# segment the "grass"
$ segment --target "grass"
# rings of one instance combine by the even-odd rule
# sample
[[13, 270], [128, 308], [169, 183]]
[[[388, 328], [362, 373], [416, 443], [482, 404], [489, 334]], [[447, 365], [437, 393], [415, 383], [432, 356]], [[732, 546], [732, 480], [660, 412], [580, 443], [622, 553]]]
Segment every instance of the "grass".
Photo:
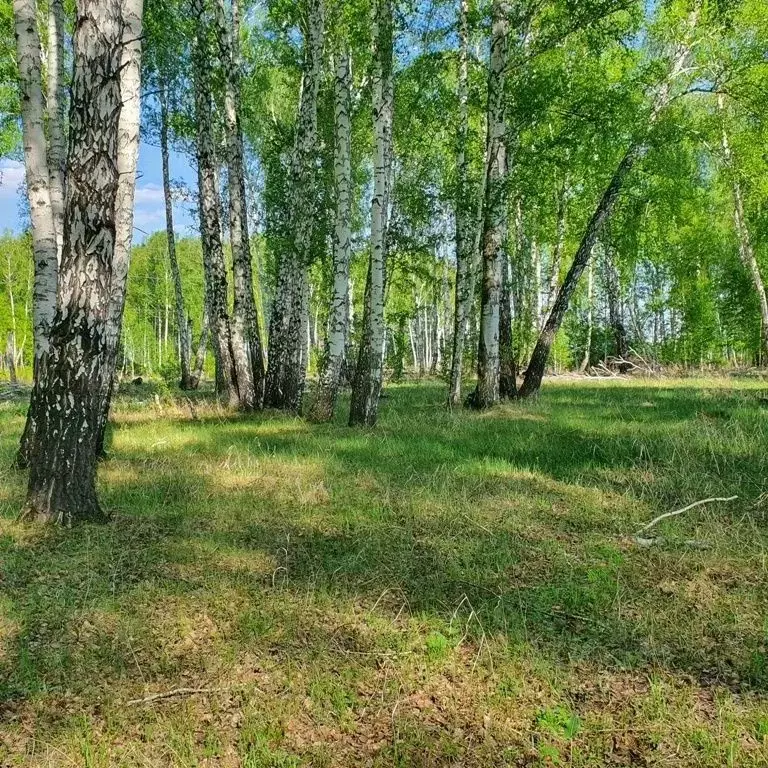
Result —
[[[722, 378], [641, 381], [548, 381], [539, 402], [505, 405], [487, 414], [445, 412], [440, 383], [391, 385], [376, 431], [349, 430], [341, 421], [321, 427], [275, 413], [234, 419], [201, 397], [191, 406], [149, 386], [126, 387], [115, 408], [110, 459], [100, 469], [100, 497], [115, 516], [111, 525], [50, 531], [14, 522], [24, 494], [24, 477], [8, 468], [23, 422], [23, 402], [0, 402], [0, 766], [242, 766], [249, 768], [308, 766], [765, 766], [768, 762], [768, 583], [767, 572], [768, 410], [761, 407], [762, 382]], [[663, 542], [644, 550], [630, 536], [657, 514], [705, 497], [736, 495], [737, 502], [707, 505], [658, 525]], [[180, 688], [204, 690], [133, 705], [129, 701]], [[685, 545], [689, 539], [708, 543], [707, 550]]]

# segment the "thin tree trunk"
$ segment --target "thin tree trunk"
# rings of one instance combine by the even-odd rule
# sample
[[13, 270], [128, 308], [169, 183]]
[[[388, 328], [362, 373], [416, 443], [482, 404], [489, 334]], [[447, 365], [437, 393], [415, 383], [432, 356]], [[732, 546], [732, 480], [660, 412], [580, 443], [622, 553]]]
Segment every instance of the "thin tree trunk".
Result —
[[[548, 314], [555, 300], [560, 280], [560, 273], [562, 262], [562, 257], [565, 245], [568, 185], [568, 180], [567, 175], [558, 194], [557, 207], [557, 215], [555, 241], [550, 270], [546, 309], [545, 314]], [[541, 322], [545, 322], [544, 316]]]
[[587, 306], [587, 331], [584, 355], [579, 368], [580, 372], [585, 372], [589, 366], [591, 355], [593, 324], [593, 264], [590, 260], [588, 268]]
[[509, 399], [515, 397], [517, 388], [516, 364], [514, 351], [512, 325], [513, 321], [512, 310], [512, 265], [506, 251], [503, 258], [502, 273], [502, 282], [499, 321], [499, 357], [500, 361], [499, 380], [499, 396], [503, 399]]
[[178, 339], [180, 370], [180, 389], [187, 390], [192, 388], [190, 364], [190, 349], [191, 345], [184, 301], [182, 282], [177, 258], [173, 216], [173, 207], [170, 183], [167, 90], [164, 80], [161, 80], [159, 97], [161, 111], [160, 134], [167, 243], [169, 263], [174, 287], [175, 311]]
[[499, 400], [499, 334], [500, 308], [507, 211], [507, 155], [506, 140], [505, 89], [509, 30], [508, 9], [504, 0], [494, 0], [488, 88], [488, 112], [483, 244], [482, 248], [483, 274], [477, 384], [470, 404], [477, 408], [487, 408]]
[[321, 374], [316, 398], [310, 411], [310, 418], [316, 421], [327, 421], [332, 419], [341, 378], [349, 330], [347, 325], [350, 281], [351, 235], [350, 223], [352, 211], [351, 144], [351, 57], [348, 50], [338, 56], [334, 83], [335, 113], [334, 169], [336, 196], [335, 226], [333, 248], [333, 288], [325, 365]]
[[[578, 250], [540, 334], [528, 365], [524, 381], [519, 393], [520, 397], [527, 397], [538, 393], [544, 374], [549, 353], [579, 279], [589, 261], [595, 243], [605, 223], [609, 218], [623, 186], [635, 163], [646, 154], [648, 146], [644, 139], [631, 145], [624, 155], [590, 219]], [[646, 131], [656, 123], [660, 114], [670, 102], [672, 84], [681, 73], [689, 56], [691, 40], [684, 40], [676, 49], [670, 73], [654, 95]], [[698, 3], [688, 18], [688, 32], [692, 31], [697, 24], [699, 9]]]
[[232, 345], [242, 408], [260, 408], [263, 400], [264, 378], [262, 345], [253, 287], [253, 276], [245, 193], [244, 151], [240, 112], [241, 87], [240, 83], [239, 38], [233, 34], [237, 24], [237, 6], [233, 7], [233, 25], [228, 24], [223, 0], [215, 0], [217, 34], [225, 75], [224, 112], [226, 135], [226, 149], [229, 185], [229, 218], [233, 265], [234, 304], [232, 322]]
[[231, 333], [228, 309], [226, 268], [222, 246], [219, 210], [219, 201], [214, 143], [211, 87], [209, 77], [211, 58], [207, 40], [207, 17], [204, 0], [192, 0], [192, 5], [197, 24], [193, 46], [192, 62], [195, 97], [195, 118], [197, 126], [197, 152], [200, 222], [206, 290], [206, 301], [213, 341], [217, 368], [217, 388], [220, 395], [233, 407], [239, 407], [240, 401], [231, 348]]
[[191, 389], [197, 389], [201, 380], [204, 367], [210, 329], [209, 322], [208, 312], [204, 311], [200, 337], [196, 353], [194, 366], [191, 377]]
[[15, 363], [15, 339], [13, 331], [7, 333], [5, 358], [8, 371], [10, 384], [14, 386], [17, 384], [17, 377]]
[[459, 116], [456, 143], [457, 186], [455, 219], [456, 223], [456, 276], [453, 345], [448, 398], [448, 406], [455, 407], [461, 403], [461, 389], [463, 368], [464, 346], [474, 294], [475, 269], [478, 223], [476, 219], [476, 210], [469, 178], [469, 157], [467, 151], [469, 132], [468, 92], [469, 32], [468, 24], [469, 0], [461, 0], [459, 24], [459, 63], [457, 92], [459, 104]]
[[616, 355], [619, 359], [618, 367], [620, 372], [625, 373], [629, 370], [630, 366], [626, 360], [628, 353], [628, 347], [626, 327], [624, 323], [621, 298], [620, 276], [615, 261], [614, 254], [611, 244], [605, 243], [603, 251], [604, 271], [606, 292], [609, 314], [609, 321], [614, 333], [614, 337], [616, 348]]
[[[41, 82], [41, 49], [37, 23], [35, 0], [14, 0], [13, 5], [22, 118], [22, 129], [27, 191], [29, 201], [34, 259], [34, 288], [33, 311], [34, 349], [33, 370], [44, 367], [49, 349], [49, 336], [57, 305], [58, 254], [45, 135], [43, 96]], [[35, 416], [38, 412], [31, 401], [16, 461], [19, 467], [27, 467], [36, 429]]]
[[541, 251], [535, 238], [532, 242], [531, 254], [532, 258], [531, 283], [530, 288], [531, 292], [532, 318], [532, 325], [535, 336], [540, 331], [543, 320], [543, 308], [541, 288], [542, 274]]
[[322, 58], [324, 38], [324, 0], [306, 0], [308, 13], [304, 39], [304, 69], [301, 87], [298, 122], [291, 166], [292, 203], [289, 215], [293, 241], [291, 247], [280, 256], [277, 289], [270, 320], [268, 367], [266, 376], [265, 405], [295, 411], [300, 409], [305, 385], [307, 357], [305, 340], [308, 310], [308, 272], [311, 259], [317, 202], [315, 162], [318, 142], [317, 121], [318, 95], [322, 72]]
[[118, 152], [121, 105], [121, 61], [123, 26], [119, 0], [82, 0], [78, 3], [74, 42], [75, 60], [70, 117], [70, 154], [68, 158], [66, 220], [59, 302], [52, 329], [48, 363], [37, 368], [31, 408], [35, 410], [36, 434], [31, 446], [29, 485], [23, 518], [69, 524], [82, 520], [104, 521], [106, 517], [97, 500], [95, 482], [102, 420], [116, 356], [109, 346], [112, 335], [108, 329], [115, 253], [116, 211], [120, 177]]
[[[742, 189], [739, 179], [734, 167], [734, 159], [725, 125], [725, 120], [723, 119], [721, 143], [725, 162], [729, 172], [734, 202], [733, 216], [735, 228], [739, 243], [739, 256], [745, 268], [749, 274], [759, 303], [761, 322], [760, 348], [762, 365], [768, 365], [768, 298], [755, 253], [745, 214]], [[718, 108], [722, 114], [724, 111], [724, 98], [721, 93], [718, 97]]]
[[352, 395], [349, 420], [350, 426], [358, 425], [375, 426], [383, 378], [385, 321], [384, 314], [388, 223], [389, 189], [391, 181], [393, 104], [393, 33], [392, 0], [376, 0], [373, 24], [374, 58], [373, 91], [373, 116], [375, 141], [374, 186], [371, 208], [371, 248], [366, 295], [367, 299], [363, 332]]
[[57, 257], [60, 262], [63, 244], [65, 179], [65, 171], [67, 144], [65, 128], [67, 93], [64, 77], [65, 60], [64, 33], [65, 18], [62, 0], [49, 0], [48, 21], [47, 90], [46, 101], [49, 144], [48, 149], [48, 160], [50, 184], [50, 196], [57, 242]]

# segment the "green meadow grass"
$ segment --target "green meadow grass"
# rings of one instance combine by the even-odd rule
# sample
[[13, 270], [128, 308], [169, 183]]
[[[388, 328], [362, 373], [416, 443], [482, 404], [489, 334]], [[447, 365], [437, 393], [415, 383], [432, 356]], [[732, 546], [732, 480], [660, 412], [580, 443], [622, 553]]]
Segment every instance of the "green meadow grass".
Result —
[[[276, 413], [234, 418], [200, 394], [192, 403], [149, 386], [126, 386], [115, 407], [109, 458], [100, 468], [100, 496], [115, 518], [109, 526], [54, 530], [16, 523], [26, 478], [9, 467], [23, 423], [24, 402], [0, 401], [0, 766], [240, 766], [258, 768], [305, 766], [768, 766], [768, 525], [768, 408], [762, 407], [763, 382], [722, 378], [712, 379], [601, 381], [578, 379], [548, 381], [538, 402], [508, 404], [484, 414], [445, 411], [443, 385], [434, 382], [391, 384], [375, 431], [351, 430], [342, 422], [317, 426]], [[734, 496], [739, 500], [697, 508], [656, 526], [661, 542], [640, 548], [631, 536], [654, 516], [709, 496]], [[196, 691], [137, 703], [131, 701], [182, 688]]]

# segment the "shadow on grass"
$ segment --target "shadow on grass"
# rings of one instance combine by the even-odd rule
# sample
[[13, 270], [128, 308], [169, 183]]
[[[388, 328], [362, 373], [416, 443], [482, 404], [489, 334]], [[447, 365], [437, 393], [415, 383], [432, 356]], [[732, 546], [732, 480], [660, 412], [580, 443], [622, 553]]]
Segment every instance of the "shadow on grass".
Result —
[[224, 421], [219, 415], [158, 420], [156, 412], [117, 422], [115, 458], [103, 468], [103, 492], [106, 503], [121, 512], [111, 526], [47, 532], [18, 527], [0, 537], [0, 584], [5, 618], [0, 626], [0, 702], [69, 691], [183, 674], [184, 665], [155, 634], [153, 624], [174, 601], [230, 603], [231, 652], [257, 642], [290, 660], [316, 651], [295, 640], [307, 594], [344, 611], [360, 605], [392, 620], [409, 615], [446, 634], [457, 624], [477, 641], [491, 636], [568, 664], [583, 662], [612, 669], [658, 667], [728, 686], [765, 688], [768, 678], [761, 617], [767, 612], [764, 574], [753, 561], [765, 546], [764, 530], [744, 529], [731, 509], [726, 520], [708, 519], [709, 533], [719, 537], [712, 552], [673, 547], [642, 551], [620, 538], [657, 510], [654, 505], [709, 495], [710, 488], [741, 494], [740, 516], [758, 496], [766, 470], [762, 418], [747, 395], [688, 388], [569, 386], [547, 389], [538, 404], [513, 404], [487, 414], [446, 414], [440, 388], [429, 386], [392, 387], [376, 432], [351, 431], [339, 424], [316, 426], [275, 414]]

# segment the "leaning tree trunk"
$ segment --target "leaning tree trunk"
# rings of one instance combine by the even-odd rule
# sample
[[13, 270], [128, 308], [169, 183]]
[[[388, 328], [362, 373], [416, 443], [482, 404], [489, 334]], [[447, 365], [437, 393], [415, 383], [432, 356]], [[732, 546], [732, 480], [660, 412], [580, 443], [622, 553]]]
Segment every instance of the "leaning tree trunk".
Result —
[[218, 42], [225, 73], [224, 108], [228, 178], [230, 240], [232, 251], [234, 299], [232, 322], [232, 347], [242, 407], [247, 410], [260, 407], [263, 399], [264, 377], [262, 346], [253, 289], [253, 277], [245, 194], [244, 152], [240, 113], [240, 78], [239, 57], [236, 52], [240, 41], [232, 32], [237, 22], [237, 5], [233, 10], [234, 17], [232, 23], [228, 22], [223, 0], [215, 0], [215, 14]]
[[351, 401], [349, 426], [360, 425], [374, 426], [377, 420], [379, 401], [383, 378], [385, 327], [384, 315], [388, 221], [388, 206], [392, 153], [391, 141], [393, 118], [393, 33], [392, 0], [376, 0], [373, 24], [374, 58], [373, 89], [373, 109], [375, 144], [374, 185], [371, 207], [371, 252], [369, 264], [364, 323]]
[[222, 245], [213, 128], [212, 100], [210, 79], [211, 61], [207, 38], [207, 19], [204, 0], [192, 0], [192, 7], [197, 23], [193, 45], [192, 57], [195, 104], [195, 118], [197, 126], [197, 153], [200, 227], [202, 244], [207, 307], [217, 368], [217, 387], [221, 396], [233, 407], [239, 407], [240, 403], [236, 374], [232, 356], [230, 321], [228, 310], [226, 267]]
[[610, 215], [626, 178], [637, 160], [643, 155], [646, 149], [645, 145], [635, 144], [626, 152], [613, 176], [589, 222], [581, 243], [540, 334], [530, 359], [523, 383], [519, 391], [519, 397], [527, 397], [538, 392], [544, 373], [550, 350], [576, 288], [580, 277], [588, 263], [593, 249], [604, 223]]
[[474, 295], [475, 271], [475, 258], [478, 223], [476, 219], [474, 196], [470, 188], [469, 159], [467, 148], [469, 136], [468, 83], [469, 40], [468, 17], [470, 0], [461, 0], [459, 26], [459, 60], [458, 83], [459, 118], [456, 139], [457, 186], [455, 219], [456, 223], [456, 279], [452, 355], [448, 399], [448, 406], [455, 407], [461, 403], [461, 390], [464, 346]]
[[488, 113], [482, 258], [483, 266], [480, 332], [478, 351], [477, 385], [470, 402], [474, 408], [487, 408], [499, 400], [499, 337], [500, 307], [507, 220], [507, 166], [505, 92], [509, 28], [506, 4], [503, 0], [495, 0], [493, 7], [493, 22], [488, 83]]
[[[763, 365], [768, 365], [768, 298], [755, 253], [745, 215], [742, 188], [734, 167], [733, 155], [725, 125], [725, 119], [723, 121], [721, 141], [725, 162], [730, 175], [734, 203], [733, 214], [735, 228], [739, 244], [739, 256], [745, 268], [749, 274], [758, 300], [761, 318], [761, 361]], [[718, 106], [721, 114], [724, 110], [724, 99], [722, 93], [718, 97]]]
[[22, 515], [29, 519], [70, 524], [80, 520], [104, 521], [106, 517], [98, 502], [95, 485], [101, 421], [114, 360], [109, 344], [110, 285], [114, 271], [116, 212], [119, 183], [118, 149], [121, 102], [120, 80], [123, 25], [119, 0], [81, 0], [78, 4], [74, 40], [74, 59], [64, 240], [60, 279], [59, 303], [51, 330], [47, 364], [36, 370], [32, 406], [35, 410], [36, 434], [31, 449], [27, 501]]
[[48, 160], [50, 184], [50, 196], [57, 242], [57, 257], [60, 261], [63, 245], [63, 236], [65, 193], [65, 171], [67, 144], [65, 128], [67, 91], [64, 79], [65, 51], [64, 37], [65, 21], [63, 4], [62, 0], [49, 0], [48, 21], [47, 87], [46, 103], [49, 142], [48, 149]]
[[309, 414], [311, 419], [320, 422], [332, 419], [341, 378], [349, 330], [347, 325], [350, 281], [352, 190], [351, 142], [351, 57], [348, 50], [338, 55], [334, 84], [335, 112], [334, 170], [336, 194], [336, 203], [333, 251], [333, 288], [325, 364], [321, 374], [316, 397]]
[[[605, 222], [609, 219], [625, 181], [636, 162], [646, 154], [649, 145], [644, 141], [636, 141], [625, 153], [590, 220], [575, 257], [540, 333], [529, 363], [519, 397], [528, 397], [539, 392], [551, 348], [579, 279], [589, 261], [595, 243]], [[688, 38], [677, 45], [670, 73], [657, 90], [654, 96], [646, 130], [653, 126], [672, 98], [672, 85], [682, 73], [688, 59], [692, 43]], [[699, 7], [697, 3], [687, 20], [688, 32], [692, 32], [698, 21]]]
[[290, 171], [292, 198], [289, 217], [292, 239], [291, 249], [281, 255], [278, 269], [277, 288], [270, 319], [269, 348], [264, 400], [266, 406], [296, 411], [300, 409], [305, 384], [307, 357], [305, 340], [308, 320], [309, 269], [317, 208], [316, 172], [315, 167], [318, 141], [317, 120], [318, 98], [321, 79], [324, 32], [324, 0], [306, 0], [308, 8], [304, 50], [304, 68], [301, 86], [298, 121]]
[[164, 80], [160, 87], [160, 106], [161, 110], [160, 135], [167, 244], [170, 269], [174, 288], [175, 310], [179, 349], [180, 371], [180, 389], [185, 390], [192, 389], [192, 376], [190, 366], [190, 358], [191, 342], [186, 314], [181, 277], [177, 258], [173, 216], [173, 208], [170, 184], [167, 92]]
[[[29, 201], [34, 259], [34, 286], [33, 309], [34, 351], [34, 370], [44, 367], [49, 350], [49, 337], [56, 310], [57, 297], [58, 254], [54, 213], [51, 199], [50, 180], [45, 133], [43, 96], [41, 82], [41, 48], [37, 25], [35, 0], [14, 0], [13, 6], [15, 23], [16, 51], [19, 74], [20, 97], [27, 192]], [[19, 467], [27, 467], [36, 431], [35, 417], [39, 410], [31, 401], [16, 461]]]

